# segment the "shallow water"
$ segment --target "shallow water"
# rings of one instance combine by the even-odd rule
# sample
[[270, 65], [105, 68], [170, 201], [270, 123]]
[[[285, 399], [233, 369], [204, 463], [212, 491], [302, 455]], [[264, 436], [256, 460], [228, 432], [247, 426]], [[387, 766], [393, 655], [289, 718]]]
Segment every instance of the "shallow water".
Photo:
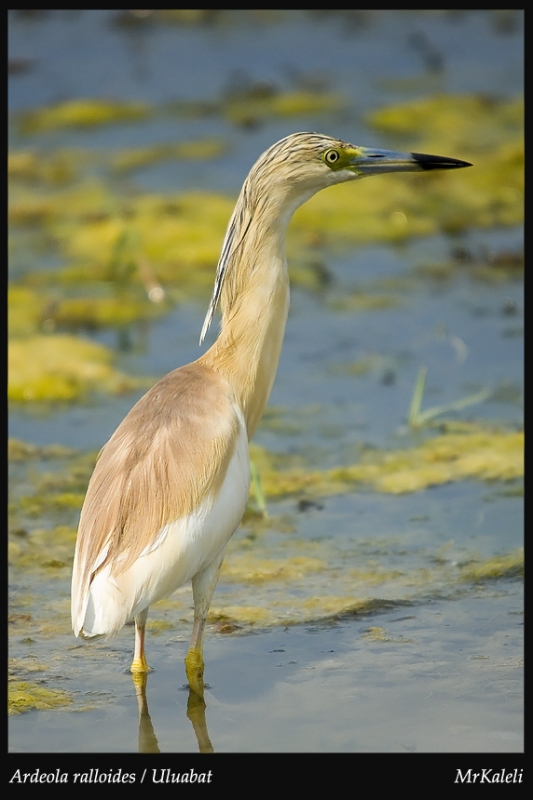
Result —
[[[109, 643], [81, 644], [69, 632], [69, 565], [53, 571], [16, 568], [11, 574], [11, 614], [31, 617], [17, 624], [9, 645], [18, 676], [70, 694], [70, 706], [22, 713], [9, 719], [10, 751], [63, 753], [194, 752], [206, 744], [206, 730], [214, 752], [522, 752], [522, 579], [513, 571], [477, 580], [460, 579], [465, 565], [514, 553], [522, 543], [522, 499], [519, 483], [488, 483], [471, 479], [398, 496], [366, 490], [317, 498], [304, 514], [295, 498], [267, 502], [270, 524], [243, 526], [228, 550], [228, 568], [246, 554], [248, 567], [259, 560], [315, 559], [325, 566], [297, 577], [260, 583], [222, 576], [213, 605], [218, 610], [239, 605], [262, 608], [277, 620], [238, 622], [232, 633], [210, 624], [205, 644], [207, 692], [205, 722], [196, 714], [197, 732], [188, 718], [183, 663], [191, 621], [189, 588], [150, 614], [162, 626], [149, 631], [148, 657], [155, 670], [149, 677], [139, 737], [138, 699], [128, 670], [133, 633], [129, 627]], [[135, 175], [136, 187], [161, 192], [196, 187], [236, 193], [250, 164], [265, 147], [292, 129], [319, 129], [355, 141], [387, 147], [387, 138], [367, 129], [362, 113], [372, 108], [438, 92], [472, 92], [504, 98], [515, 97], [522, 85], [522, 19], [519, 12], [498, 16], [487, 11], [451, 14], [375, 12], [357, 22], [338, 16], [280, 12], [276, 18], [230, 17], [225, 25], [186, 27], [157, 25], [131, 30], [112, 26], [113, 12], [68, 12], [10, 16], [10, 58], [32, 57], [35, 67], [10, 77], [9, 106], [13, 112], [71, 97], [100, 96], [164, 103], [176, 99], [217, 97], [243, 71], [254, 80], [290, 85], [292, 74], [324, 79], [351, 99], [347, 113], [268, 122], [245, 132], [216, 117], [188, 122], [165, 118], [86, 131], [63, 131], [22, 140], [11, 130], [11, 146], [118, 148], [215, 133], [230, 139], [233, 148], [219, 159], [150, 166]], [[477, 281], [469, 270], [442, 282], [421, 278], [414, 268], [447, 261], [453, 245], [474, 253], [516, 251], [522, 247], [521, 228], [471, 229], [455, 240], [441, 235], [396, 246], [370, 246], [326, 258], [331, 281], [321, 294], [294, 288], [284, 349], [270, 404], [274, 414], [259, 429], [255, 441], [285, 456], [301, 457], [318, 470], [354, 462], [361, 447], [392, 449], [416, 446], [417, 436], [404, 427], [418, 368], [428, 366], [425, 407], [449, 403], [485, 387], [493, 392], [485, 402], [447, 416], [517, 428], [522, 424], [523, 298], [521, 277], [511, 273], [497, 281]], [[10, 435], [36, 445], [62, 444], [81, 452], [98, 450], [139, 395], [134, 393], [49, 412], [10, 410]], [[116, 349], [122, 370], [157, 377], [196, 357], [206, 302], [190, 301], [156, 322], [130, 332], [135, 346], [127, 352]], [[338, 302], [355, 288], [374, 289], [377, 279], [405, 278], [395, 306], [377, 311], [339, 311]], [[36, 471], [68, 472], [70, 462], [12, 464], [11, 489], [15, 497], [33, 492]], [[331, 595], [348, 601], [366, 598], [370, 603], [359, 611], [302, 613], [305, 601]], [[34, 521], [28, 512], [28, 527], [53, 527], [59, 521], [52, 516]], [[361, 375], [350, 371], [351, 364], [366, 357], [372, 366]], [[93, 336], [116, 347], [116, 335], [104, 331]], [[61, 524], [75, 526], [77, 509], [61, 516]], [[13, 279], [25, 268], [16, 262]]]
[[[522, 594], [512, 585], [496, 592], [483, 592], [454, 601], [435, 601], [412, 607], [408, 606], [357, 620], [273, 630], [249, 636], [209, 638], [206, 647], [208, 681], [213, 675], [213, 683], [206, 693], [206, 727], [214, 752], [360, 752], [365, 753], [492, 752], [510, 753], [523, 751], [522, 727], [518, 723], [522, 709], [520, 653], [522, 633]], [[31, 726], [23, 715], [10, 720], [10, 739], [17, 744], [16, 751], [71, 752], [73, 741], [83, 740], [83, 751], [96, 753], [131, 752], [198, 752], [199, 743], [187, 715], [188, 692], [183, 687], [181, 656], [186, 650], [183, 642], [157, 651], [157, 670], [148, 678], [147, 699], [151, 729], [143, 718], [140, 735], [135, 690], [130, 677], [100, 657], [83, 663], [78, 656], [71, 678], [78, 686], [83, 675], [98, 676], [99, 689], [86, 690], [80, 699], [93, 709], [80, 713], [38, 712]], [[384, 638], [372, 638], [372, 626], [383, 628]]]

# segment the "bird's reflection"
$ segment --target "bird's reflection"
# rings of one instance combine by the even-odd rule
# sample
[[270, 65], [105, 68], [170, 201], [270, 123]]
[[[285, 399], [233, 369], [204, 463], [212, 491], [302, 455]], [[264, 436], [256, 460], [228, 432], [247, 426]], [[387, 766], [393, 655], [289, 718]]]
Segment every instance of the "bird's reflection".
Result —
[[[138, 749], [142, 753], [161, 753], [149, 711], [147, 697], [147, 687], [148, 675], [144, 673], [138, 673], [132, 676], [137, 698], [139, 717]], [[187, 716], [192, 724], [200, 753], [210, 753], [215, 752], [208, 734], [205, 712], [206, 706], [205, 700], [189, 688], [189, 695], [187, 705]]]
[[198, 744], [200, 753], [210, 753], [215, 752], [209, 737], [205, 713], [206, 705], [204, 699], [200, 697], [193, 691], [189, 688], [189, 694], [187, 706], [187, 716], [192, 723]]

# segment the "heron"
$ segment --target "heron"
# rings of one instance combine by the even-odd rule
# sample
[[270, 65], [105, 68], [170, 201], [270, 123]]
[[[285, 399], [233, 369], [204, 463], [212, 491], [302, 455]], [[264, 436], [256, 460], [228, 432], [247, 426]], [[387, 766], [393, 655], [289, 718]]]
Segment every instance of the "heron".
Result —
[[367, 148], [317, 133], [299, 132], [279, 140], [258, 158], [245, 180], [226, 231], [217, 268], [213, 292], [199, 340], [202, 345], [218, 305], [222, 314], [217, 341], [196, 360], [165, 375], [134, 405], [99, 453], [80, 515], [72, 578], [72, 624], [75, 635], [86, 638], [114, 636], [126, 623], [134, 621], [135, 641], [131, 673], [138, 676], [150, 671], [145, 655], [145, 631], [149, 607], [191, 581], [195, 614], [184, 668], [190, 689], [202, 698], [204, 690], [203, 634], [227, 545], [244, 515], [250, 488], [249, 442], [257, 428], [272, 389], [280, 355], [289, 306], [289, 280], [285, 249], [286, 232], [294, 211], [322, 188], [382, 173], [452, 169], [472, 166], [468, 162], [441, 156]]

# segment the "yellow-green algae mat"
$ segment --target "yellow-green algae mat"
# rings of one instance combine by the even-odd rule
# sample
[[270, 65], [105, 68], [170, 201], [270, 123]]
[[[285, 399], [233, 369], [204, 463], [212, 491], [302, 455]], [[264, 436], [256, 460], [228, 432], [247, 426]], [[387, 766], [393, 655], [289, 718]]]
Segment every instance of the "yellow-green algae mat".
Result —
[[48, 710], [63, 709], [69, 706], [73, 701], [71, 696], [65, 691], [57, 689], [51, 689], [39, 684], [27, 681], [10, 681], [8, 683], [8, 713], [12, 715], [32, 710]]
[[23, 402], [70, 401], [80, 399], [89, 392], [123, 393], [139, 387], [148, 386], [148, 381], [130, 377], [113, 367], [111, 351], [101, 344], [66, 334], [49, 335], [38, 335], [10, 342], [8, 350], [8, 400]]
[[[336, 554], [334, 537], [320, 542], [288, 538], [281, 549], [287, 550], [287, 556], [272, 558], [267, 546], [263, 552], [261, 537], [230, 544], [222, 572], [221, 582], [249, 584], [265, 588], [262, 605], [253, 607], [227, 603], [212, 607], [210, 619], [262, 625], [292, 624], [312, 621], [354, 612], [375, 611], [400, 601], [416, 601], [417, 596], [443, 592], [451, 595], [460, 586], [479, 584], [492, 579], [521, 576], [523, 569], [523, 549], [483, 558], [473, 553], [463, 553], [462, 564], [449, 563], [445, 552], [423, 552], [419, 566], [406, 565], [402, 558], [393, 566], [387, 565], [388, 544], [375, 542], [372, 546], [381, 553], [374, 559], [356, 553], [357, 547], [370, 544], [366, 542], [355, 543], [352, 557], [345, 549]], [[317, 499], [328, 495], [366, 490], [397, 494], [422, 490], [430, 486], [467, 479], [487, 481], [493, 486], [508, 487], [509, 497], [522, 494], [521, 480], [524, 470], [524, 433], [465, 424], [461, 433], [447, 433], [425, 440], [417, 447], [395, 451], [368, 451], [358, 464], [324, 471], [310, 471], [302, 467], [285, 471], [276, 467], [284, 458], [270, 455], [256, 446], [251, 448], [266, 499], [294, 496]], [[330, 585], [335, 582], [336, 595], [316, 593]], [[269, 592], [268, 586], [285, 585], [283, 593]], [[290, 521], [273, 519], [271, 525], [286, 523], [290, 527]], [[363, 567], [347, 566], [362, 563]]]
[[[134, 122], [162, 114], [172, 114], [186, 118], [212, 116], [224, 117], [230, 122], [240, 126], [254, 125], [264, 119], [298, 117], [304, 115], [326, 113], [341, 110], [346, 104], [344, 99], [339, 95], [325, 91], [279, 91], [272, 86], [264, 85], [258, 86], [254, 85], [230, 92], [220, 100], [192, 101], [177, 101], [160, 108], [145, 103], [112, 101], [96, 98], [84, 98], [56, 103], [16, 114], [16, 120], [19, 131], [26, 134], [36, 134], [62, 129], [83, 129], [118, 123]], [[178, 151], [175, 157], [182, 157], [182, 152]], [[193, 150], [192, 157], [200, 157]]]
[[[162, 158], [193, 157], [194, 142], [178, 142], [175, 147], [155, 147], [153, 152], [125, 151], [118, 156], [100, 155], [100, 178], [93, 175], [98, 154], [81, 151], [40, 152], [36, 149], [9, 152], [9, 189], [10, 257], [27, 260], [28, 249], [53, 247], [61, 265], [54, 270], [30, 272], [10, 287], [10, 398], [23, 402], [54, 398], [48, 367], [42, 376], [30, 370], [17, 374], [21, 364], [31, 363], [31, 348], [47, 348], [40, 338], [66, 329], [120, 327], [166, 313], [176, 304], [193, 297], [208, 297], [224, 233], [235, 199], [211, 192], [190, 192], [170, 195], [140, 194], [121, 195], [120, 187], [114, 188], [113, 173]], [[446, 152], [475, 162], [476, 169], [441, 175], [404, 175], [401, 180], [388, 180], [386, 193], [381, 179], [366, 182], [358, 189], [346, 184], [319, 194], [297, 212], [290, 227], [288, 247], [292, 282], [313, 289], [323, 288], [326, 270], [316, 259], [316, 247], [335, 249], [350, 247], [357, 243], [396, 242], [441, 231], [455, 232], [476, 226], [515, 225], [523, 221], [523, 99], [500, 103], [473, 96], [442, 96], [378, 110], [369, 115], [368, 123], [391, 134], [391, 146], [429, 152]], [[71, 377], [60, 375], [57, 399], [79, 398], [92, 384], [75, 370]], [[125, 377], [102, 367], [102, 352], [89, 354], [88, 373], [97, 361], [106, 374], [98, 380], [104, 392], [125, 389]], [[67, 106], [51, 110], [59, 121], [70, 114], [82, 124], [91, 107]], [[216, 158], [228, 144], [211, 140], [197, 145], [202, 158]], [[150, 110], [119, 104], [115, 110], [119, 120], [130, 114], [132, 121]], [[94, 103], [94, 125], [113, 117], [113, 110], [107, 104]], [[60, 349], [67, 340], [52, 341], [50, 349]]]
[[279, 498], [297, 494], [308, 494], [322, 496], [353, 490], [360, 486], [387, 493], [400, 494], [450, 482], [468, 479], [510, 481], [524, 476], [524, 433], [488, 426], [458, 423], [454, 425], [443, 425], [444, 434], [427, 437], [426, 433], [418, 446], [404, 449], [381, 451], [373, 448], [361, 454], [359, 461], [351, 465], [337, 467], [324, 471], [307, 469], [303, 466], [287, 470], [278, 469], [283, 457], [273, 456], [256, 445], [252, 445], [252, 457], [260, 473], [263, 490], [267, 498]]

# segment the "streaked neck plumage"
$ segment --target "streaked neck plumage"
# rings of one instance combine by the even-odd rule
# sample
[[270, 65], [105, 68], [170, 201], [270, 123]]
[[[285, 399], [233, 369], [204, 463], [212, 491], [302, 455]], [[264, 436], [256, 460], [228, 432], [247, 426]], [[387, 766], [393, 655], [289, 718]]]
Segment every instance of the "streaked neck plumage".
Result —
[[290, 185], [280, 185], [266, 194], [261, 193], [260, 183], [254, 181], [253, 171], [244, 185], [228, 228], [219, 265], [210, 314], [220, 293], [222, 317], [220, 334], [216, 342], [198, 361], [224, 374], [231, 385], [246, 421], [249, 439], [253, 435], [267, 403], [275, 377], [281, 350], [289, 306], [289, 283], [285, 251], [286, 230], [293, 213], [313, 192], [291, 191]]

